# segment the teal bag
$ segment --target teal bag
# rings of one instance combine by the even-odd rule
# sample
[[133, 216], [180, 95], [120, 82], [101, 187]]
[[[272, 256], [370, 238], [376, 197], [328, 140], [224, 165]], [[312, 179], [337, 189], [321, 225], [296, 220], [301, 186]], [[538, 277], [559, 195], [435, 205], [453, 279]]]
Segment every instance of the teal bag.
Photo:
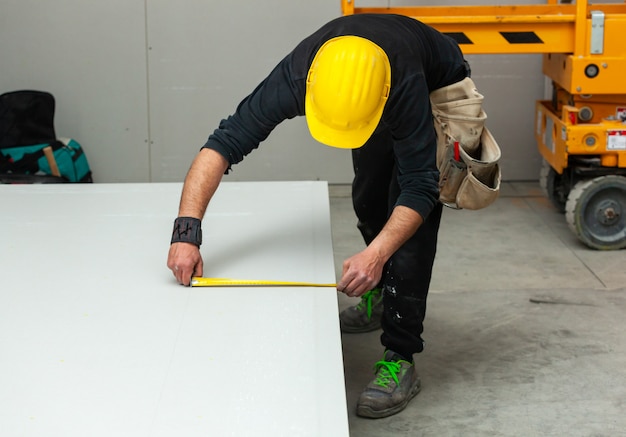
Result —
[[82, 146], [73, 139], [57, 138], [54, 128], [55, 101], [53, 95], [45, 91], [21, 90], [0, 94], [0, 183], [48, 183], [71, 182], [93, 182], [90, 168]]
[[17, 146], [0, 149], [0, 182], [7, 183], [28, 183], [39, 182], [43, 183], [66, 182], [77, 182], [88, 183], [93, 182], [91, 170], [84, 151], [79, 143], [73, 139], [62, 138], [51, 143], [38, 144], [25, 146]]

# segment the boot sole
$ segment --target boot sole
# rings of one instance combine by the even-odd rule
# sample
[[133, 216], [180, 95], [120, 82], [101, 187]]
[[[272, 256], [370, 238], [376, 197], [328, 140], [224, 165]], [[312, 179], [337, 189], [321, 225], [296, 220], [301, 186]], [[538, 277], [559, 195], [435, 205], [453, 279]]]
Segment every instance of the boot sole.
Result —
[[415, 387], [412, 388], [407, 397], [403, 402], [390, 408], [383, 410], [374, 410], [368, 406], [357, 406], [357, 415], [362, 417], [371, 418], [382, 418], [390, 416], [395, 414], [405, 409], [408, 404], [421, 390], [421, 383], [418, 379], [418, 382]]

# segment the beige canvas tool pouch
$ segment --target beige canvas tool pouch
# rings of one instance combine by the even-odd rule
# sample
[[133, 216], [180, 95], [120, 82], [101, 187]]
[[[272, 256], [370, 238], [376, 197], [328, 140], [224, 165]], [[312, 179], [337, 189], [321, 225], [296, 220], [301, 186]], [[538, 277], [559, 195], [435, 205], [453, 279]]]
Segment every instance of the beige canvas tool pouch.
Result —
[[501, 173], [498, 163], [501, 153], [496, 141], [484, 125], [487, 116], [482, 107], [483, 96], [477, 92], [475, 85], [469, 77], [462, 81], [435, 91], [430, 95], [437, 140], [437, 163], [440, 173], [440, 201], [451, 208], [481, 209], [494, 202], [499, 195]]
[[499, 194], [501, 178], [501, 172], [498, 162], [502, 153], [489, 130], [485, 126], [482, 133], [479, 148], [474, 156], [470, 155], [461, 147], [460, 153], [462, 161], [467, 165], [467, 175], [461, 184], [456, 195], [456, 205], [461, 208], [475, 210], [486, 207], [495, 201]]

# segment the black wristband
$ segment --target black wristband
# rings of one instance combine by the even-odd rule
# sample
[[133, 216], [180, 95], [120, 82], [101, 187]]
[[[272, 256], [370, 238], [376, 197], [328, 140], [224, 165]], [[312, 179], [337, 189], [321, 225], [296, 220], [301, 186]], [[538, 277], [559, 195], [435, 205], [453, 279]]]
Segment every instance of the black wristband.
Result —
[[202, 239], [201, 220], [193, 217], [178, 217], [174, 222], [174, 226], [172, 234], [171, 243], [181, 242], [185, 242], [193, 244], [199, 247], [202, 243]]

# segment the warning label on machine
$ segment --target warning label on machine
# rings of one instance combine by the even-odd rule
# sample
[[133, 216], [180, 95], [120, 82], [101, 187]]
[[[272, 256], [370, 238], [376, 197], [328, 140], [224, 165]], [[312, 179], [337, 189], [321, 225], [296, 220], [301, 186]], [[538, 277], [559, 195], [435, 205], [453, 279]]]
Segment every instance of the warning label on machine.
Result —
[[607, 150], [626, 150], [626, 130], [607, 130]]

